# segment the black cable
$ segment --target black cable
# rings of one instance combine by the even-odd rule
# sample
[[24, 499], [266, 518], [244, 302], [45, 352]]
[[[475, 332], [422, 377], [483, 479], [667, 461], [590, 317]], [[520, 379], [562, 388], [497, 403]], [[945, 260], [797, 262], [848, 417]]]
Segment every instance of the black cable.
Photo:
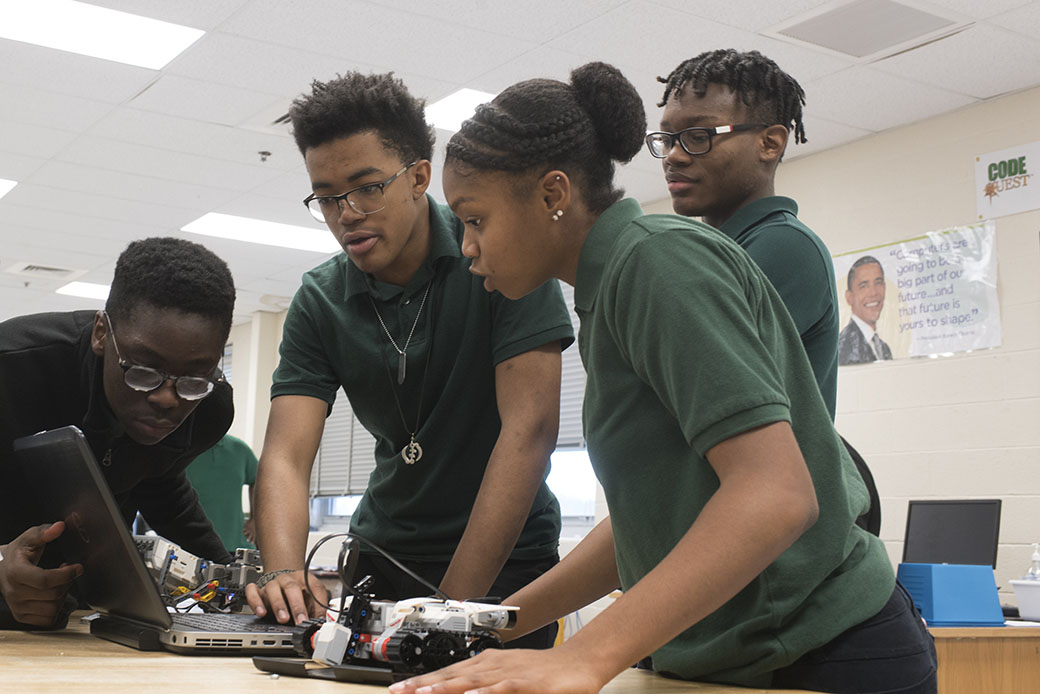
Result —
[[[327, 610], [332, 610], [341, 615], [344, 610], [342, 606], [337, 610], [317, 599], [309, 584], [310, 573], [309, 568], [312, 558], [320, 547], [329, 540], [338, 537], [347, 537], [362, 542], [381, 555], [410, 577], [427, 587], [441, 600], [451, 599], [438, 588], [397, 560], [384, 550], [362, 536], [349, 532], [329, 534], [317, 542], [307, 555], [304, 569], [305, 587], [308, 593], [315, 603]], [[352, 586], [342, 577], [344, 554], [342, 551], [339, 558], [338, 572], [343, 583], [347, 590], [356, 595]]]

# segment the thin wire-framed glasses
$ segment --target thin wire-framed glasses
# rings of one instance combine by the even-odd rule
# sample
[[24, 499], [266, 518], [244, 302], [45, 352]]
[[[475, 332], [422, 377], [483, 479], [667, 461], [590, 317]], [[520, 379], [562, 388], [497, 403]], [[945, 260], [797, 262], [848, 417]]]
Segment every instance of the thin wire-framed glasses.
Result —
[[315, 220], [319, 222], [326, 223], [334, 220], [342, 213], [344, 201], [358, 214], [369, 215], [385, 209], [386, 205], [384, 194], [384, 188], [393, 182], [418, 161], [416, 160], [408, 164], [384, 181], [367, 184], [339, 195], [328, 196], [312, 194], [305, 198], [303, 202]]
[[172, 380], [178, 397], [190, 401], [200, 400], [211, 394], [217, 382], [223, 381], [223, 375], [218, 367], [211, 378], [195, 376], [174, 376], [160, 370], [131, 363], [121, 357], [113, 327], [107, 311], [103, 311], [115, 350], [118, 363], [124, 373], [124, 381], [127, 386], [136, 391], [148, 393], [156, 390], [165, 384], [167, 380]]
[[677, 140], [685, 152], [691, 155], [705, 154], [711, 150], [714, 136], [723, 134], [764, 128], [769, 126], [762, 124], [737, 124], [712, 127], [693, 127], [674, 132], [655, 131], [647, 133], [645, 141], [652, 156], [661, 159], [666, 158], [671, 151]]

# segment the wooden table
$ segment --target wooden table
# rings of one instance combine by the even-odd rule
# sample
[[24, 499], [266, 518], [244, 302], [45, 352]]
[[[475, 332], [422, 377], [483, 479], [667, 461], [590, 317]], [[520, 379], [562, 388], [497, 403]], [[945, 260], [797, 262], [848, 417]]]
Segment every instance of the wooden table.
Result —
[[1035, 694], [1040, 691], [1040, 627], [1009, 627], [935, 627], [929, 628], [935, 640], [939, 664], [938, 677], [938, 694]]
[[[164, 652], [143, 652], [93, 637], [75, 613], [67, 629], [59, 632], [32, 632], [0, 631], [0, 691], [13, 694], [63, 694], [67, 692], [109, 694], [135, 693], [158, 694], [196, 694], [203, 691], [224, 694], [276, 692], [280, 694], [367, 694], [386, 691], [385, 687], [271, 675], [257, 670], [249, 657], [182, 656]], [[602, 694], [756, 694], [765, 690], [669, 680], [647, 671], [627, 670], [602, 689]]]

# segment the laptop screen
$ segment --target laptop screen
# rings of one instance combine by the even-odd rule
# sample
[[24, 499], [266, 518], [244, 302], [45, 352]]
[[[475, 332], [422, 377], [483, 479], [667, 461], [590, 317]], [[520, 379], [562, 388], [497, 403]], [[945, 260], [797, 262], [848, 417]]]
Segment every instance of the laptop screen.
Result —
[[959, 564], [990, 565], [996, 568], [1001, 502], [998, 498], [985, 500], [913, 500], [909, 501], [902, 562], [906, 563]]
[[84, 564], [84, 574], [78, 579], [84, 598], [91, 607], [112, 614], [169, 628], [171, 619], [123, 521], [113, 497], [82, 434], [76, 427], [69, 426], [18, 439], [14, 442], [15, 460], [30, 489], [39, 490], [39, 516], [49, 521], [65, 520], [66, 529], [57, 542], [66, 562]]

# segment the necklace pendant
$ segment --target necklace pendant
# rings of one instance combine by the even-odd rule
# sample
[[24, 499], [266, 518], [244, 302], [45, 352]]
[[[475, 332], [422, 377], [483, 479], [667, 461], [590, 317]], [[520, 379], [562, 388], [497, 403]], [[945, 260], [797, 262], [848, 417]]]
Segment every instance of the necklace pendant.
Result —
[[398, 385], [403, 384], [406, 376], [406, 352], [402, 350], [399, 354], [397, 381]]
[[419, 443], [415, 441], [413, 436], [411, 440], [401, 451], [401, 456], [405, 463], [405, 464], [412, 465], [423, 457], [423, 450]]

